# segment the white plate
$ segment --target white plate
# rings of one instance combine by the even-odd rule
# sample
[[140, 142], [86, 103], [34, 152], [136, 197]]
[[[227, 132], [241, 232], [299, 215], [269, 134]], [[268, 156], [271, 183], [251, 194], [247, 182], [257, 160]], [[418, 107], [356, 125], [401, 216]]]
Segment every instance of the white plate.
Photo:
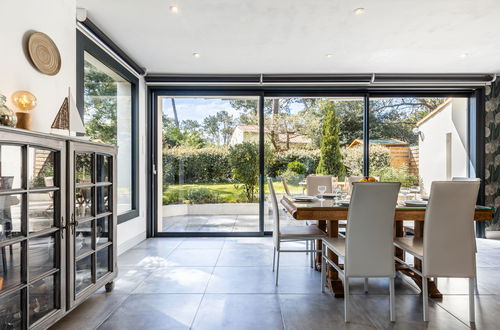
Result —
[[311, 201], [316, 199], [316, 197], [312, 196], [294, 196], [294, 200], [297, 201]]
[[338, 203], [344, 206], [348, 206], [350, 204], [350, 200], [339, 200]]
[[429, 196], [427, 195], [421, 195], [421, 199], [424, 201], [428, 201], [429, 200]]
[[318, 197], [329, 198], [333, 198], [339, 196], [340, 196], [340, 194], [332, 193], [327, 193], [323, 194], [322, 195], [320, 194], [316, 196]]
[[415, 206], [425, 206], [427, 205], [427, 201], [413, 200], [409, 200], [411, 201], [404, 201], [405, 206], [410, 206], [408, 207]]

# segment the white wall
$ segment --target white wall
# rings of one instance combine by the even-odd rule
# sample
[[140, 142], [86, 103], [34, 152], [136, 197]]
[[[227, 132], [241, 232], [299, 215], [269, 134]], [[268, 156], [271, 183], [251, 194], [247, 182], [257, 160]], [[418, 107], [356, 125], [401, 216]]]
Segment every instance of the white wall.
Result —
[[[76, 99], [76, 4], [76, 0], [2, 0], [0, 8], [2, 16], [0, 20], [0, 42], [1, 46], [0, 57], [0, 93], [5, 95], [9, 100], [11, 108], [10, 97], [16, 90], [28, 90], [38, 98], [38, 106], [32, 111], [33, 119], [33, 130], [49, 133], [51, 124], [68, 92], [70, 86], [72, 93], [72, 100]], [[121, 253], [146, 238], [146, 231], [145, 210], [146, 206], [145, 181], [146, 166], [145, 149], [145, 124], [146, 102], [144, 81], [141, 77], [139, 92], [139, 111], [140, 153], [139, 176], [140, 216], [118, 226], [118, 252]], [[57, 46], [61, 55], [62, 63], [60, 72], [55, 76], [44, 75], [35, 70], [24, 55], [23, 46], [23, 38], [29, 30], [40, 31], [50, 36]]]
[[[423, 140], [419, 137], [419, 174], [423, 182], [423, 186], [426, 193], [429, 193], [431, 182], [439, 180], [448, 180], [452, 177], [465, 177], [467, 174], [467, 98], [454, 98], [449, 104], [438, 113], [420, 125], [419, 128], [423, 135]], [[451, 133], [451, 173], [449, 178], [446, 169], [447, 164], [446, 145], [446, 137], [447, 133]]]

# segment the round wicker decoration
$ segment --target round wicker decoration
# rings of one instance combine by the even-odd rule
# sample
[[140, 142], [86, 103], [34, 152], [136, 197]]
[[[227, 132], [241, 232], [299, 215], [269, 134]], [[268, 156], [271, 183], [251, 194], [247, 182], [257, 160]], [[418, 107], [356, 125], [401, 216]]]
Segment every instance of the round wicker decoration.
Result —
[[42, 73], [49, 75], [56, 75], [59, 71], [61, 67], [61, 59], [59, 51], [57, 47], [50, 37], [43, 33], [39, 32], [35, 32], [30, 35], [28, 42], [28, 48], [30, 57], [35, 67]]

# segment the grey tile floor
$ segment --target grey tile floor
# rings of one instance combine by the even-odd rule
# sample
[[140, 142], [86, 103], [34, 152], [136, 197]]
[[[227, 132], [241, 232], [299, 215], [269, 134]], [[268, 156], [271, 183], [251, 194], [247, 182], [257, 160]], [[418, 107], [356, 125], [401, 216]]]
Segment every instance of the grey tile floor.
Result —
[[[259, 232], [259, 215], [182, 215], [180, 216], [163, 217], [163, 232]], [[264, 227], [266, 231], [272, 231], [272, 221], [269, 216], [265, 216], [264, 223]], [[280, 220], [282, 226], [289, 225], [292, 221], [285, 216], [281, 222]]]
[[[399, 276], [396, 281], [396, 307], [397, 321], [393, 324], [389, 323], [388, 306], [388, 284], [386, 280], [370, 280], [369, 294], [364, 294], [362, 280], [351, 282], [352, 304], [352, 322], [348, 324], [343, 323], [343, 300], [321, 293], [319, 288], [320, 274], [308, 267], [307, 257], [303, 254], [282, 254], [280, 285], [275, 288], [272, 270], [272, 239], [267, 238], [162, 238], [148, 239], [119, 257], [119, 275], [113, 292], [106, 293], [101, 289], [55, 325], [52, 329], [220, 329], [411, 329], [469, 329], [468, 315], [467, 281], [459, 279], [439, 279], [439, 288], [444, 294], [443, 300], [430, 301], [430, 321], [427, 325], [422, 320], [421, 297], [417, 288], [406, 278]], [[476, 329], [498, 329], [500, 321], [500, 241], [478, 240], [478, 293], [476, 297]]]

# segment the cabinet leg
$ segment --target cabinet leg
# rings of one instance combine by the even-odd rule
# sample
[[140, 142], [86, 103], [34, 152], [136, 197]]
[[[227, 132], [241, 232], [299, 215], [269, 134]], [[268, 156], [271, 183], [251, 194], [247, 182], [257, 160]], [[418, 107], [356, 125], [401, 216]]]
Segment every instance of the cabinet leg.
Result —
[[110, 282], [105, 285], [105, 289], [107, 293], [109, 293], [113, 291], [114, 287], [114, 281], [112, 281]]

